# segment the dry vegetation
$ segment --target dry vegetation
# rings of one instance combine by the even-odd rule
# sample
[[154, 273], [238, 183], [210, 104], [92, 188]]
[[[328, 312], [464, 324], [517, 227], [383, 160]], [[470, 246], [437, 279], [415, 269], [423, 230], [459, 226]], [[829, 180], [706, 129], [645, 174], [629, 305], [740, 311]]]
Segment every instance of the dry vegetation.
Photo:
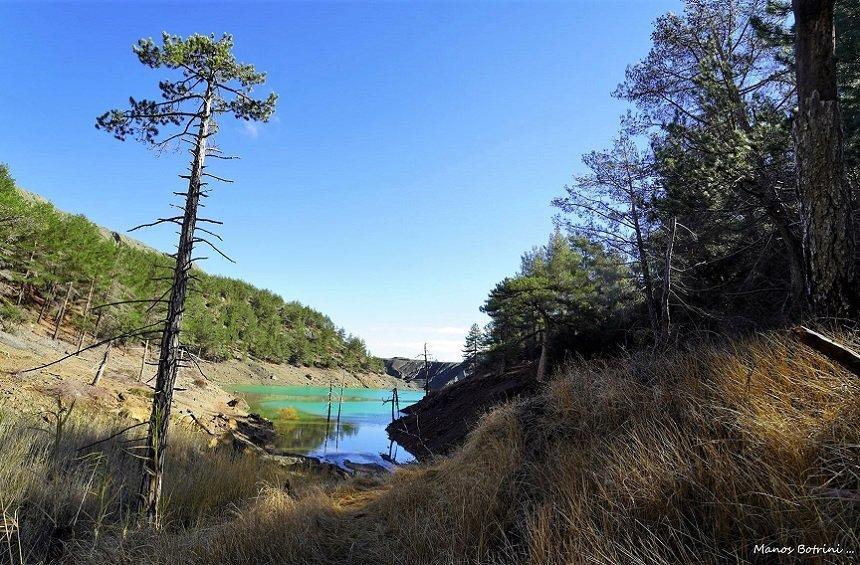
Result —
[[[229, 498], [242, 498], [262, 483], [227, 461], [212, 464], [212, 473], [244, 472], [228, 476], [245, 484], [223, 498], [212, 492], [231, 483], [223, 478], [209, 489], [213, 501], [182, 509], [167, 532], [112, 530], [92, 545], [92, 536], [78, 541], [73, 549], [77, 562], [290, 563], [658, 563], [763, 561], [752, 552], [755, 545], [838, 545], [848, 551], [860, 551], [860, 507], [854, 498], [860, 489], [860, 380], [787, 337], [768, 334], [727, 345], [702, 345], [693, 350], [651, 358], [645, 354], [566, 367], [543, 395], [498, 409], [486, 417], [460, 452], [432, 464], [403, 469], [384, 482], [353, 482], [294, 493], [273, 483], [213, 527], [179, 527], [183, 522], [196, 526], [203, 515]], [[90, 472], [80, 471], [79, 492], [68, 505], [70, 515], [85, 491]], [[182, 474], [176, 480], [194, 482], [193, 475]]]
[[[129, 509], [137, 491], [140, 463], [134, 455], [134, 439], [141, 436], [143, 428], [132, 429], [110, 440], [91, 445], [125, 428], [129, 422], [109, 418], [96, 412], [57, 400], [55, 408], [35, 414], [22, 415], [0, 405], [0, 538], [0, 563], [37, 563], [59, 559], [69, 559], [68, 548], [91, 548], [106, 534], [113, 541], [135, 523]], [[268, 486], [283, 488], [289, 481], [312, 484], [317, 477], [303, 476], [297, 482], [297, 473], [252, 455], [225, 449], [213, 450], [206, 447], [208, 436], [179, 424], [173, 431], [165, 490], [164, 515], [168, 529], [197, 529], [223, 521], [238, 504], [257, 495]]]

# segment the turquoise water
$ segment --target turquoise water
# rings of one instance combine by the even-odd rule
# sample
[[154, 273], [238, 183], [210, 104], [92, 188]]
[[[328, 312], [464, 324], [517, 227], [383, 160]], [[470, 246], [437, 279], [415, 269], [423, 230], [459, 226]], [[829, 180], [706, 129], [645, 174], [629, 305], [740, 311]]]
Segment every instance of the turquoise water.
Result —
[[[329, 387], [248, 385], [235, 389], [251, 406], [252, 410], [272, 420], [278, 433], [278, 447], [286, 451], [313, 456], [337, 463], [347, 459], [354, 462], [388, 464], [408, 462], [413, 459], [409, 453], [390, 440], [385, 429], [392, 419], [392, 404], [383, 402], [392, 398], [392, 390], [353, 388], [333, 387], [329, 404]], [[398, 390], [399, 406], [401, 410], [423, 398], [423, 391]]]

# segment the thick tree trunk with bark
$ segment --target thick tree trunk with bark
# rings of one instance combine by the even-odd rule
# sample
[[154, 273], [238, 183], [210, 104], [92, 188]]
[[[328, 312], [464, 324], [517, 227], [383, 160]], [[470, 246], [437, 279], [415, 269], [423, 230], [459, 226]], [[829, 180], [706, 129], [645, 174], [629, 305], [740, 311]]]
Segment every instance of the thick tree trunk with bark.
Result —
[[795, 42], [798, 108], [794, 126], [797, 160], [798, 187], [801, 199], [806, 291], [809, 311], [816, 316], [849, 316], [856, 312], [855, 245], [851, 214], [851, 193], [845, 177], [842, 148], [843, 136], [837, 91], [833, 12], [835, 0], [792, 0], [796, 29]]
[[158, 370], [143, 465], [142, 483], [140, 488], [141, 508], [149, 524], [159, 527], [159, 508], [164, 466], [164, 455], [168, 445], [167, 441], [172, 398], [180, 360], [180, 335], [192, 261], [192, 255], [198, 206], [201, 194], [202, 180], [211, 116], [212, 92], [207, 90], [201, 114], [201, 121], [197, 134], [182, 222], [166, 322], [162, 335]]

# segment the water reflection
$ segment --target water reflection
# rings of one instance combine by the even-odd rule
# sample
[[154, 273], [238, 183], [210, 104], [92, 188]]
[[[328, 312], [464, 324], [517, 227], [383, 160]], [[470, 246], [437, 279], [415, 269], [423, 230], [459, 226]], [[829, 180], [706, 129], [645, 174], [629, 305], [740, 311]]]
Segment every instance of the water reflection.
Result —
[[392, 390], [342, 388], [337, 386], [326, 387], [276, 386], [252, 385], [237, 388], [254, 410], [273, 421], [278, 437], [278, 447], [287, 451], [322, 457], [332, 461], [350, 460], [354, 462], [374, 462], [384, 464], [402, 463], [412, 460], [412, 456], [388, 438], [385, 428], [398, 411], [414, 403], [424, 395], [421, 391], [399, 390], [394, 402]]

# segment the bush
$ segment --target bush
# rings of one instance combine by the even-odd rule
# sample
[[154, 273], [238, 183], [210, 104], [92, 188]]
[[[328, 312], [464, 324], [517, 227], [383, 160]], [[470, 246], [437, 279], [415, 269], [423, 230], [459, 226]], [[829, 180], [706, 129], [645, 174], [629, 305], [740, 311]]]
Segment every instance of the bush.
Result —
[[0, 326], [5, 331], [9, 331], [24, 321], [25, 317], [23, 311], [18, 307], [10, 303], [0, 300]]

